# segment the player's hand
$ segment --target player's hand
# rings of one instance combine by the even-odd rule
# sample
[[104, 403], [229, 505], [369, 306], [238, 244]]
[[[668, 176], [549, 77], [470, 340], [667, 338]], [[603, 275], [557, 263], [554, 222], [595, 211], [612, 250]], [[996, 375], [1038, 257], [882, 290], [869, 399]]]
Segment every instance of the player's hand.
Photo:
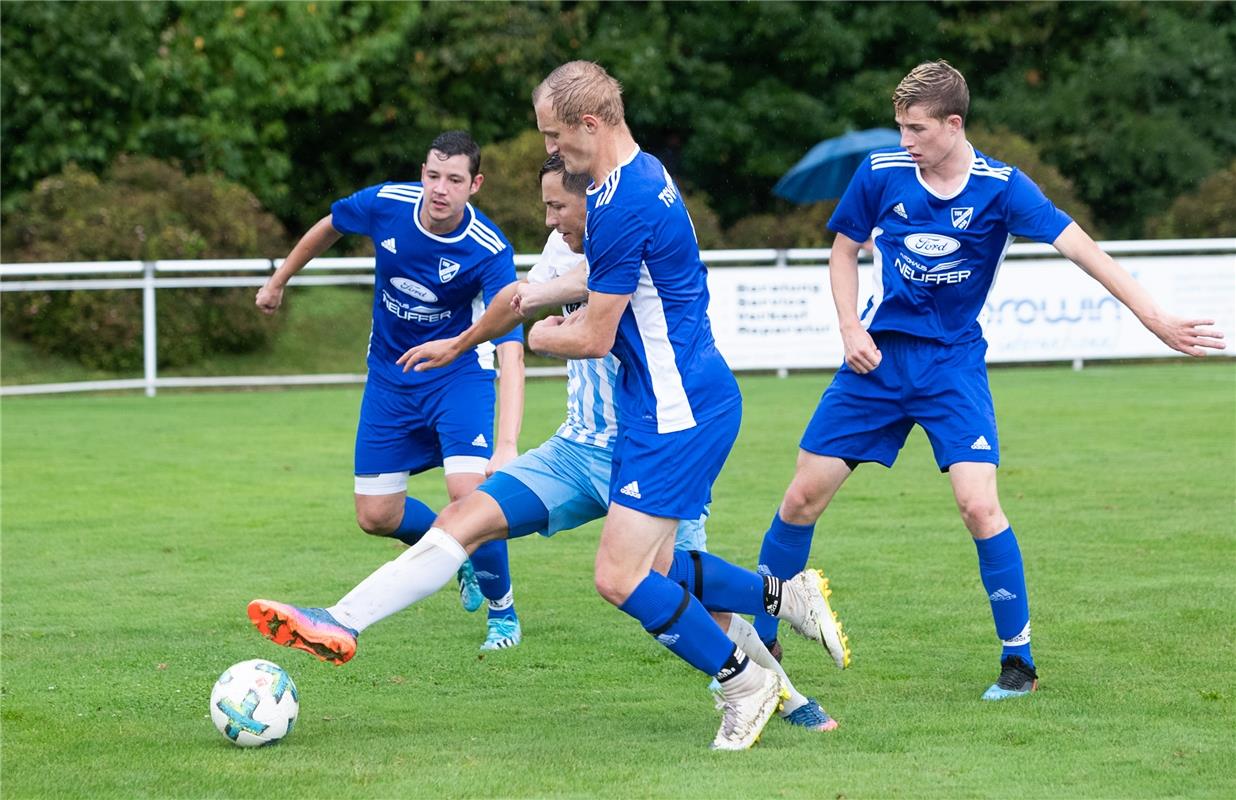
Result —
[[856, 374], [867, 374], [878, 367], [882, 359], [882, 354], [868, 332], [860, 327], [848, 329], [843, 329], [842, 334], [845, 358], [845, 362]]
[[500, 442], [495, 445], [494, 452], [486, 467], [486, 477], [491, 476], [498, 470], [518, 456], [518, 451], [516, 445], [509, 443], [502, 443]]
[[541, 298], [542, 292], [536, 285], [524, 282], [520, 284], [516, 289], [511, 301], [511, 308], [514, 313], [524, 318], [528, 318], [534, 315], [546, 305]]
[[1225, 349], [1224, 333], [1212, 327], [1215, 321], [1205, 319], [1187, 320], [1167, 315], [1147, 322], [1147, 327], [1168, 346], [1177, 351], [1195, 357], [1203, 357], [1207, 349], [1220, 350]]
[[262, 286], [256, 294], [255, 303], [262, 312], [268, 315], [272, 315], [277, 311], [281, 304], [284, 290], [284, 286], [273, 286], [269, 283]]
[[456, 359], [459, 354], [456, 338], [430, 341], [409, 349], [397, 359], [396, 363], [402, 366], [404, 374], [410, 370], [419, 372], [448, 365]]
[[529, 329], [527, 342], [530, 349], [536, 352], [543, 352], [542, 348], [544, 344], [542, 337], [545, 332], [561, 326], [564, 320], [562, 316], [552, 315], [544, 318], [536, 323]]

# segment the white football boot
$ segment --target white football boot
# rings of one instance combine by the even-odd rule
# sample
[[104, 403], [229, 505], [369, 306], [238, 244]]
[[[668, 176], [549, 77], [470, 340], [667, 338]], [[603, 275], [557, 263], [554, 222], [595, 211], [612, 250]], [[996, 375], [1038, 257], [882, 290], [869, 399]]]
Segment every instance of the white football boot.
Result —
[[721, 726], [711, 746], [715, 750], [736, 751], [750, 749], [758, 740], [766, 724], [778, 712], [789, 695], [780, 675], [749, 660], [742, 674], [721, 685], [718, 704], [723, 713]]
[[794, 630], [805, 637], [822, 644], [833, 659], [838, 668], [844, 669], [850, 665], [851, 653], [848, 638], [842, 629], [842, 624], [828, 602], [831, 592], [827, 579], [818, 570], [810, 569], [799, 573], [791, 579], [783, 581], [781, 605], [777, 617], [789, 623]]

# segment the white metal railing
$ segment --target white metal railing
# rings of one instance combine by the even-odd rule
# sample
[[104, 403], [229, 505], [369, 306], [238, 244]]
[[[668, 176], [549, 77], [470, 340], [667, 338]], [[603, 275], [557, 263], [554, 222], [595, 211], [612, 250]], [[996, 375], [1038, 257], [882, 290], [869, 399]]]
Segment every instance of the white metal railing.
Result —
[[[158, 377], [157, 368], [156, 292], [161, 289], [261, 286], [282, 261], [278, 258], [0, 264], [0, 292], [43, 291], [73, 291], [114, 289], [141, 290], [143, 294], [143, 378], [0, 386], [0, 396], [90, 391], [144, 389], [147, 396], [154, 396], [159, 388], [332, 384], [364, 382], [364, 374], [185, 377]], [[827, 267], [830, 251], [824, 248], [780, 249], [713, 250], [702, 253], [705, 262], [713, 267]], [[1112, 256], [1159, 256], [1179, 254], [1236, 254], [1236, 238], [1206, 239], [1109, 241], [1101, 245]], [[354, 258], [320, 258], [309, 263], [290, 283], [297, 286], [373, 284], [373, 257]], [[1012, 246], [1007, 257], [1012, 261], [1058, 255], [1049, 244], [1023, 243]], [[536, 262], [538, 254], [516, 255], [516, 268], [526, 269]], [[562, 375], [561, 366], [528, 369], [529, 375]], [[234, 272], [236, 276], [202, 276], [201, 272]]]

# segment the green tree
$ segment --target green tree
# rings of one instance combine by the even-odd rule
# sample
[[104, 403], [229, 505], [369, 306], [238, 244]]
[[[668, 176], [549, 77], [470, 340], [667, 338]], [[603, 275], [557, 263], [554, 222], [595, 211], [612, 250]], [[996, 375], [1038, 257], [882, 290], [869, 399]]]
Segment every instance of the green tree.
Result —
[[1156, 238], [1181, 238], [1236, 237], [1236, 216], [1233, 212], [1236, 207], [1236, 160], [1228, 168], [1212, 175], [1202, 182], [1195, 191], [1184, 194], [1176, 199], [1165, 214], [1153, 219], [1148, 227], [1150, 235]]
[[1062, 175], [1058, 169], [1043, 160], [1038, 147], [1023, 137], [1006, 128], [991, 128], [977, 126], [967, 129], [967, 138], [981, 151], [1002, 162], [1016, 166], [1034, 181], [1048, 198], [1059, 208], [1069, 215], [1092, 236], [1098, 238], [1102, 234], [1095, 226], [1092, 211], [1078, 197], [1073, 182]]

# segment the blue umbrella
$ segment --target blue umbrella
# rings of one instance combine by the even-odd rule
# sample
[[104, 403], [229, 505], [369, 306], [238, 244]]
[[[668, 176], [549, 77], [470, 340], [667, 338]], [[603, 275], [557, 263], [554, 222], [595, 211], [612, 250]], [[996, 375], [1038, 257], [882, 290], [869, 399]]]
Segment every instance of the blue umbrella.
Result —
[[841, 197], [858, 166], [872, 150], [885, 147], [894, 147], [900, 145], [900, 134], [893, 129], [875, 128], [846, 134], [818, 143], [778, 181], [772, 190], [774, 194], [800, 204]]

